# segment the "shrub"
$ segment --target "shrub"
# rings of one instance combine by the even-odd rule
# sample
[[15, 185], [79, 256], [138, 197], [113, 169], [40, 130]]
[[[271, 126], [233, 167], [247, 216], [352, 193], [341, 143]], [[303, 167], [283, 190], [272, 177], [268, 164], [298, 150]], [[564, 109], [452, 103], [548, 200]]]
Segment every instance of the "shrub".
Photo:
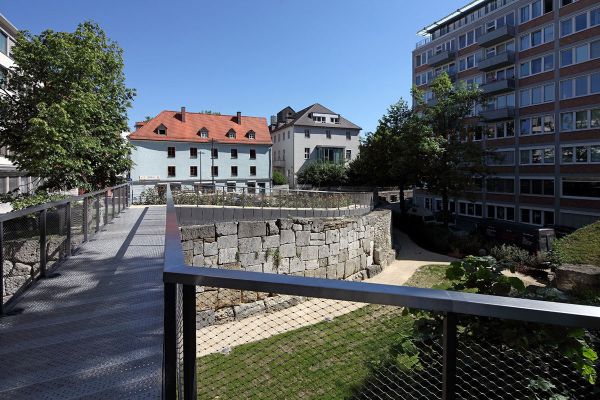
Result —
[[552, 253], [551, 257], [552, 261], [555, 265], [567, 264], [583, 264], [600, 265], [600, 222], [597, 222], [584, 227], [558, 240], [554, 241]]
[[285, 185], [287, 182], [287, 180], [284, 174], [277, 170], [273, 172], [273, 177], [272, 177], [274, 186], [275, 185]]
[[532, 265], [536, 257], [531, 255], [528, 251], [515, 245], [502, 244], [502, 245], [494, 247], [490, 251], [490, 255], [496, 259], [501, 264], [508, 268], [514, 269], [515, 268], [522, 265]]
[[10, 200], [13, 210], [19, 210], [31, 207], [42, 204], [61, 200], [66, 198], [67, 196], [60, 194], [50, 194], [44, 191], [40, 191], [33, 194], [25, 194], [14, 197]]
[[156, 187], [149, 187], [140, 193], [139, 199], [137, 204], [148, 205], [159, 205], [166, 204], [166, 198], [164, 193], [160, 193]]
[[313, 162], [301, 170], [298, 174], [298, 183], [303, 184], [308, 184], [319, 187], [322, 186], [339, 186], [344, 184], [347, 180], [346, 171], [346, 167], [342, 164], [326, 162]]

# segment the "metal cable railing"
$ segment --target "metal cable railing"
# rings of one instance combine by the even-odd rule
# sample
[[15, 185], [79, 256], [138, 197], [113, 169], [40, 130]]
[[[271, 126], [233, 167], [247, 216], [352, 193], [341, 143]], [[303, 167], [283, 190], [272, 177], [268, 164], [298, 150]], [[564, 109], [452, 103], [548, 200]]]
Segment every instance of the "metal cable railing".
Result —
[[[179, 225], [171, 192], [168, 188], [164, 265], [165, 303], [165, 334], [164, 397], [168, 399], [220, 398], [303, 399], [328, 398], [383, 399], [469, 399], [544, 398], [597, 399], [598, 390], [572, 361], [554, 347], [543, 343], [519, 343], [498, 333], [498, 324], [515, 324], [533, 332], [548, 326], [581, 328], [582, 334], [596, 339], [600, 324], [600, 311], [597, 307], [449, 291], [252, 272], [229, 269], [191, 267], [184, 264]], [[475, 320], [480, 331], [491, 334], [474, 334], [469, 328]], [[421, 329], [424, 320], [431, 322], [431, 329]]]
[[[0, 276], [0, 316], [10, 310], [18, 296], [36, 279], [48, 277], [53, 269], [62, 261], [71, 256], [76, 249], [88, 240], [129, 205], [129, 183], [90, 193], [3, 214], [0, 214], [0, 263], [3, 267], [3, 272]], [[116, 207], [116, 211], [109, 207], [109, 203]]]

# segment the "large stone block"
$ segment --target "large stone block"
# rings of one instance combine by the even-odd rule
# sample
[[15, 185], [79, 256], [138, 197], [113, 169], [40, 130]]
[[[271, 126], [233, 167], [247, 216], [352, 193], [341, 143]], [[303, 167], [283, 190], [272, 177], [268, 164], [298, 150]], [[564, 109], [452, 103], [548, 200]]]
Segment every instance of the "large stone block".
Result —
[[216, 242], [205, 242], [203, 246], [204, 254], [204, 256], [209, 256], [218, 255], [218, 243]]
[[338, 243], [333, 243], [329, 245], [330, 251], [330, 255], [338, 255], [340, 252], [340, 244]]
[[262, 250], [262, 241], [260, 237], [252, 237], [250, 238], [242, 238], [238, 240], [238, 246], [240, 254], [247, 253], [251, 253], [258, 252]]
[[221, 222], [215, 224], [216, 231], [216, 235], [219, 236], [226, 236], [235, 235], [237, 234], [238, 226], [237, 222]]
[[346, 277], [345, 274], [345, 262], [339, 262], [336, 266], [336, 273], [337, 279], [343, 279]]
[[185, 251], [192, 250], [193, 252], [194, 246], [194, 241], [192, 240], [185, 240], [183, 241], [182, 242], [182, 250]]
[[281, 230], [280, 233], [280, 244], [285, 244], [294, 243], [295, 241], [295, 235], [293, 231], [291, 230]]
[[277, 266], [277, 274], [289, 274], [290, 258], [281, 258]]
[[203, 310], [201, 311], [197, 311], [196, 314], [196, 329], [199, 329], [205, 327], [214, 325], [216, 321], [215, 318], [215, 311], [213, 310]]
[[263, 252], [253, 252], [251, 253], [247, 253], [239, 254], [239, 261], [242, 267], [248, 267], [252, 265], [259, 265], [265, 262], [265, 253]]
[[186, 250], [188, 251], [183, 251], [184, 259], [184, 263], [188, 265], [192, 265], [193, 261], [193, 250]]
[[193, 260], [192, 265], [201, 267], [204, 266], [204, 256], [202, 255], [195, 255], [193, 258]]
[[193, 245], [193, 253], [195, 256], [198, 255], [203, 255], [203, 241], [200, 239], [196, 239], [198, 240], [194, 240]]
[[304, 261], [304, 269], [307, 270], [314, 270], [319, 268], [320, 267], [319, 262], [318, 260], [307, 260], [309, 261]]
[[304, 230], [304, 226], [300, 224], [293, 224], [292, 226], [292, 230], [295, 232]]
[[217, 301], [217, 308], [220, 308], [237, 305], [241, 303], [241, 290], [225, 289], [221, 288], [218, 290]]
[[296, 232], [296, 245], [299, 246], [308, 246], [310, 242], [310, 236], [311, 236], [310, 232], [306, 231], [300, 231]]
[[293, 220], [291, 219], [279, 219], [278, 221], [277, 219], [277, 224], [280, 230], [288, 230], [292, 229], [293, 224]]
[[7, 240], [4, 245], [4, 250], [5, 252], [4, 257], [13, 261], [28, 264], [39, 262], [40, 256], [40, 246], [38, 240], [29, 240], [9, 241]]
[[237, 247], [238, 245], [238, 236], [236, 235], [231, 235], [227, 236], [222, 236], [217, 239], [217, 241], [218, 249], [231, 248]]
[[327, 272], [326, 268], [322, 267], [312, 270], [306, 270], [305, 273], [305, 277], [324, 278], [328, 277], [327, 276]]
[[325, 223], [323, 219], [319, 218], [316, 218], [312, 220], [311, 232], [323, 232]]
[[218, 264], [218, 255], [215, 255], [211, 256], [205, 256], [204, 259], [205, 266], [210, 267], [217, 266]]
[[217, 301], [218, 291], [208, 291], [197, 293], [196, 298], [196, 305], [198, 310], [213, 309], [217, 308]]
[[201, 239], [211, 237], [215, 237], [216, 232], [215, 231], [215, 225], [211, 224], [212, 225], [192, 226], [183, 227], [181, 232], [182, 240], [190, 240]]
[[31, 277], [25, 276], [9, 276], [4, 278], [5, 290], [4, 295], [11, 295], [15, 293], [22, 287], [26, 284]]
[[233, 263], [237, 261], [238, 253], [239, 255], [237, 248], [228, 248], [226, 249], [220, 249], [219, 252], [218, 259], [218, 263], [221, 264]]
[[360, 258], [358, 257], [357, 257], [349, 259], [346, 263], [346, 266], [344, 276], [348, 277], [354, 274], [360, 270]]
[[280, 245], [280, 236], [278, 235], [274, 235], [270, 236], [266, 236], [262, 238], [262, 245], [263, 249], [267, 249], [279, 247]]
[[301, 248], [300, 256], [301, 260], [305, 261], [310, 260], [317, 260], [318, 258], [318, 247], [316, 246], [307, 246]]
[[326, 244], [339, 243], [339, 230], [335, 229], [337, 230], [329, 230], [325, 232], [325, 238]]
[[291, 257], [290, 260], [289, 272], [292, 274], [296, 273], [301, 272], [304, 270], [304, 263], [297, 257]]
[[278, 296], [268, 297], [264, 299], [265, 308], [267, 313], [270, 313], [278, 311], [289, 308], [300, 303], [301, 302], [301, 298], [297, 296], [281, 295]]
[[12, 262], [11, 262], [7, 260], [3, 261], [3, 266], [2, 270], [3, 276], [4, 276], [8, 275], [13, 268], [13, 266]]
[[295, 257], [296, 255], [296, 247], [294, 244], [290, 243], [288, 244], [284, 244], [279, 247], [279, 257], [282, 258], [286, 258]]
[[265, 306], [264, 301], [255, 301], [257, 302], [241, 304], [237, 306], [234, 306], [235, 319], [238, 320], [254, 315], [258, 314], [265, 311]]
[[224, 323], [233, 321], [235, 317], [233, 307], [227, 307], [216, 311], [215, 314], [215, 323], [218, 324], [222, 324]]
[[318, 254], [318, 258], [323, 259], [321, 258], [326, 258], [330, 256], [330, 250], [328, 245], [323, 245], [319, 247]]
[[578, 292], [593, 291], [600, 291], [600, 266], [588, 265], [562, 265], [556, 269], [556, 280], [557, 288], [562, 291]]
[[240, 221], [238, 224], [238, 238], [244, 238], [260, 236], [266, 236], [267, 232], [266, 227], [266, 222], [262, 221]]
[[273, 220], [269, 221], [267, 221], [267, 235], [278, 235], [280, 230], [277, 224], [277, 221]]

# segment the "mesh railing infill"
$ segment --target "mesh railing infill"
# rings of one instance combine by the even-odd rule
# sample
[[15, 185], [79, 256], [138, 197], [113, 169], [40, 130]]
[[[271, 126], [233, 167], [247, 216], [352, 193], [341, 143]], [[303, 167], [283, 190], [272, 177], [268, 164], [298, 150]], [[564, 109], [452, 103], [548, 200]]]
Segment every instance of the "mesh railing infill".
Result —
[[46, 251], [47, 269], [51, 268], [58, 262], [62, 260], [66, 257], [67, 247], [67, 208], [65, 204], [57, 207], [49, 208], [46, 212], [46, 237], [47, 241], [46, 246]]

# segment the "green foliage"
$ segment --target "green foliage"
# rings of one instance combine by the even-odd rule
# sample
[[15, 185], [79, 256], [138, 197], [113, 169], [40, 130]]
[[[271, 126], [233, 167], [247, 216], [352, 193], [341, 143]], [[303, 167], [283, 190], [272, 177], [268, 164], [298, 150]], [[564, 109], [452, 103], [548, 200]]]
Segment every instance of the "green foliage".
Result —
[[15, 64], [8, 72], [8, 77], [0, 101], [0, 146], [7, 146], [12, 150], [9, 159], [21, 169], [26, 170], [33, 176], [43, 177], [43, 189], [54, 190], [81, 188], [91, 190], [114, 185], [122, 181], [121, 175], [131, 168], [130, 145], [120, 135], [127, 127], [127, 111], [135, 94], [133, 90], [125, 87], [122, 51], [117, 44], [109, 39], [98, 25], [85, 21], [72, 33], [47, 30], [37, 36], [24, 32], [17, 37], [12, 52]]
[[221, 113], [219, 112], [208, 110], [204, 110], [199, 112], [202, 114], [215, 115], [221, 115]]
[[553, 243], [552, 258], [553, 262], [558, 265], [563, 264], [588, 264], [600, 266], [600, 222], [596, 222], [580, 229], [558, 240]]
[[493, 247], [490, 251], [490, 255], [496, 259], [501, 264], [507, 268], [514, 270], [519, 266], [524, 265], [532, 265], [536, 257], [531, 255], [528, 251], [515, 245], [502, 244], [502, 245]]
[[287, 180], [284, 174], [281, 172], [277, 170], [276, 170], [274, 171], [273, 172], [273, 177], [272, 177], [274, 186], [275, 185], [285, 185], [287, 182]]
[[47, 203], [58, 201], [66, 198], [67, 196], [59, 194], [50, 194], [44, 191], [39, 191], [34, 194], [29, 194], [20, 196], [12, 199], [11, 204], [14, 211], [35, 206], [42, 204]]
[[147, 205], [159, 205], [166, 204], [166, 199], [165, 194], [161, 192], [155, 187], [149, 187], [142, 191], [136, 204]]
[[346, 172], [346, 167], [342, 164], [318, 161], [310, 164], [302, 169], [298, 174], [298, 183], [303, 184], [309, 184], [317, 187], [326, 186], [337, 186], [342, 185], [347, 181]]

